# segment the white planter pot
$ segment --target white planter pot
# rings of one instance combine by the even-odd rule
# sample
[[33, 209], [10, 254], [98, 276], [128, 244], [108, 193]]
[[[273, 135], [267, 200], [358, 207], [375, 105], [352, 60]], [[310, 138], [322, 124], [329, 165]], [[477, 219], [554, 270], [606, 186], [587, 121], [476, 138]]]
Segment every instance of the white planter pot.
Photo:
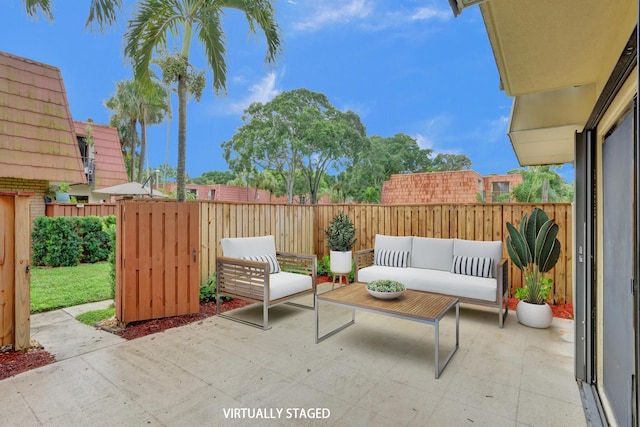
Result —
[[542, 305], [532, 304], [523, 301], [519, 301], [516, 307], [516, 311], [519, 322], [524, 325], [535, 328], [547, 328], [551, 325], [553, 317], [551, 307], [546, 303]]
[[330, 269], [333, 274], [349, 274], [352, 269], [352, 251], [343, 252], [337, 251], [330, 251]]

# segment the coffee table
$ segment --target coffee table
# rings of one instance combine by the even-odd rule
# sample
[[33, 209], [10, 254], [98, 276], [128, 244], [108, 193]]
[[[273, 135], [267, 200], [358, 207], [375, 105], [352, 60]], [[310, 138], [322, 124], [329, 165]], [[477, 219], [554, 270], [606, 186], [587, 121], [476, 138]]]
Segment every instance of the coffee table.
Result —
[[[316, 325], [315, 332], [316, 344], [326, 339], [355, 323], [355, 309], [427, 324], [434, 326], [435, 356], [435, 376], [437, 380], [459, 346], [459, 298], [413, 290], [406, 290], [399, 298], [391, 300], [383, 300], [375, 298], [368, 293], [364, 283], [353, 283], [353, 284], [323, 293], [315, 295], [315, 309]], [[319, 337], [319, 303], [336, 305], [352, 309], [352, 319], [345, 324]], [[456, 314], [456, 336], [455, 345], [441, 365], [439, 359], [439, 323], [454, 306]]]

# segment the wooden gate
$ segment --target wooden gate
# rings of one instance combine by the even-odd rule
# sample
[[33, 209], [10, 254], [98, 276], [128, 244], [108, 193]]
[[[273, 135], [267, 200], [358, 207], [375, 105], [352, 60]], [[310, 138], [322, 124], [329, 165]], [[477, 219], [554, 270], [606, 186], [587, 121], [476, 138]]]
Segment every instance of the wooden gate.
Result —
[[0, 347], [10, 346], [17, 350], [26, 350], [30, 345], [30, 229], [30, 214], [29, 195], [6, 193], [0, 193]]
[[121, 323], [195, 313], [199, 312], [199, 286], [200, 282], [199, 253], [199, 206], [197, 202], [125, 200], [118, 202], [117, 215], [116, 250], [116, 318]]

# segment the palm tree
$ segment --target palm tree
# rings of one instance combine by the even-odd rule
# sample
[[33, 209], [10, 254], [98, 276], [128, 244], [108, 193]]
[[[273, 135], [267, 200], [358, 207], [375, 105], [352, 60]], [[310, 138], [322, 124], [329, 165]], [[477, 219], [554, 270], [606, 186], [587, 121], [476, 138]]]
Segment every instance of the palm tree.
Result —
[[216, 94], [226, 91], [226, 71], [224, 33], [221, 23], [224, 9], [235, 9], [244, 13], [249, 23], [249, 31], [256, 34], [256, 26], [260, 28], [266, 37], [267, 47], [266, 61], [273, 62], [280, 51], [280, 31], [274, 16], [274, 10], [269, 0], [142, 0], [139, 4], [125, 34], [125, 55], [132, 60], [136, 79], [147, 85], [151, 81], [150, 65], [154, 51], [167, 47], [167, 38], [171, 36], [181, 37], [181, 49], [179, 55], [182, 60], [182, 69], [177, 71], [176, 76], [178, 84], [178, 154], [177, 177], [177, 201], [185, 201], [186, 117], [187, 89], [186, 72], [189, 65], [189, 57], [192, 39], [194, 33], [203, 44], [208, 63], [213, 71], [213, 88]]
[[135, 181], [135, 150], [137, 143], [137, 125], [142, 115], [142, 108], [138, 88], [138, 84], [133, 80], [117, 81], [116, 88], [116, 93], [105, 102], [105, 106], [113, 111], [110, 121], [111, 125], [128, 123], [129, 130], [127, 134], [129, 138], [130, 162], [130, 181]]
[[[103, 31], [105, 27], [113, 23], [116, 19], [117, 13], [122, 10], [123, 0], [91, 0], [90, 5], [89, 14], [85, 26], [91, 29], [94, 21], [96, 22], [100, 31]], [[40, 14], [44, 15], [48, 20], [53, 20], [52, 6], [50, 0], [23, 0], [27, 14], [33, 16]]]
[[139, 180], [142, 175], [143, 165], [147, 149], [146, 126], [161, 123], [164, 118], [165, 114], [168, 110], [167, 102], [167, 95], [164, 86], [158, 82], [152, 81], [151, 85], [144, 88], [138, 87], [138, 93], [141, 110], [141, 115], [139, 119], [141, 127], [141, 141], [140, 156], [138, 160], [138, 174]]

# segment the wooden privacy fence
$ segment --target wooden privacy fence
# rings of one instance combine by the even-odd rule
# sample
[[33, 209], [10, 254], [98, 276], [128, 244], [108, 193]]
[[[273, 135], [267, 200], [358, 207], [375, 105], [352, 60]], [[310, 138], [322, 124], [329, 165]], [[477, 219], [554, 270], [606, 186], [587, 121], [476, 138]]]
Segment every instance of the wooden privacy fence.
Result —
[[118, 206], [116, 226], [116, 318], [123, 323], [140, 320], [194, 313], [199, 312], [199, 295], [200, 273], [198, 268], [200, 240], [199, 206], [197, 202], [178, 203], [171, 201], [118, 201]]
[[45, 215], [48, 217], [54, 217], [61, 216], [65, 217], [84, 216], [97, 216], [102, 217], [112, 215], [116, 215], [116, 204], [69, 204], [47, 203], [45, 209]]
[[0, 347], [10, 346], [17, 350], [25, 350], [29, 348], [30, 342], [30, 260], [30, 208], [29, 195], [0, 193]]
[[[505, 242], [507, 237], [506, 222], [511, 222], [517, 227], [524, 213], [530, 213], [535, 206], [542, 209], [560, 225], [559, 239], [562, 246], [561, 256], [555, 268], [549, 273], [554, 280], [554, 290], [548, 298], [549, 302], [561, 304], [573, 301], [572, 244], [573, 223], [571, 203], [537, 204], [404, 205], [325, 205], [309, 206], [287, 205], [244, 204], [201, 201], [201, 283], [205, 282], [208, 276], [215, 272], [215, 259], [221, 254], [220, 239], [224, 237], [245, 237], [272, 234], [276, 237], [276, 246], [280, 251], [316, 254], [320, 258], [329, 253], [326, 243], [324, 231], [335, 214], [342, 210], [354, 221], [358, 239], [355, 250], [373, 247], [376, 234], [466, 239], [473, 240], [499, 240]], [[515, 295], [514, 289], [523, 286], [522, 273], [509, 262], [510, 294]], [[503, 256], [508, 257], [505, 247]]]
[[[316, 254], [319, 259], [328, 254], [324, 231], [333, 217], [342, 210], [353, 220], [357, 231], [356, 250], [373, 247], [376, 234], [481, 240], [497, 240], [505, 242], [507, 236], [506, 223], [511, 221], [517, 228], [523, 215], [539, 207], [558, 223], [560, 230], [558, 237], [562, 246], [561, 258], [550, 274], [554, 281], [554, 288], [547, 302], [561, 304], [573, 302], [572, 240], [572, 205], [567, 203], [547, 204], [395, 205], [324, 205], [312, 206], [233, 203], [202, 201], [185, 202], [146, 200], [118, 201], [116, 260], [116, 318], [124, 322], [198, 312], [199, 288], [215, 270], [217, 257], [222, 255], [221, 238], [274, 235], [277, 249], [282, 252]], [[512, 297], [523, 284], [522, 273], [509, 262], [509, 292]], [[503, 255], [508, 258], [505, 246]]]

